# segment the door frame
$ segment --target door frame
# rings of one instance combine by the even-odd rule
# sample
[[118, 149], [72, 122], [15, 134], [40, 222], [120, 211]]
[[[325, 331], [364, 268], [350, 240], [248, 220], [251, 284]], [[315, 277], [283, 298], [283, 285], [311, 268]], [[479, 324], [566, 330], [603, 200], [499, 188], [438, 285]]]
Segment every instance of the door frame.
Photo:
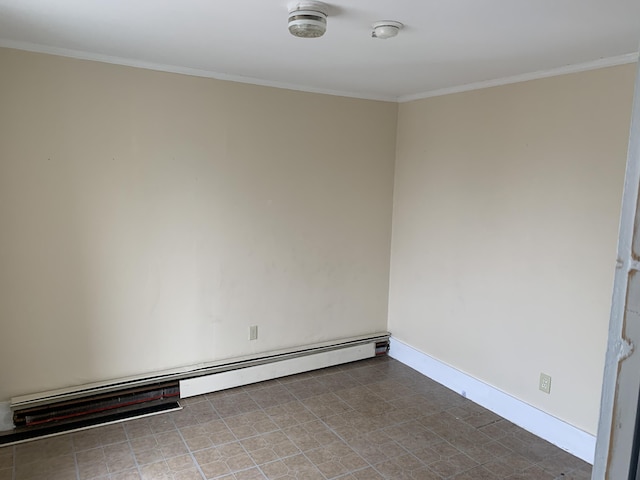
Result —
[[613, 292], [598, 430], [592, 480], [636, 480], [637, 450], [634, 446], [634, 439], [640, 439], [636, 434], [640, 401], [640, 209], [638, 204], [640, 185], [640, 67], [636, 75], [627, 161], [623, 194]]

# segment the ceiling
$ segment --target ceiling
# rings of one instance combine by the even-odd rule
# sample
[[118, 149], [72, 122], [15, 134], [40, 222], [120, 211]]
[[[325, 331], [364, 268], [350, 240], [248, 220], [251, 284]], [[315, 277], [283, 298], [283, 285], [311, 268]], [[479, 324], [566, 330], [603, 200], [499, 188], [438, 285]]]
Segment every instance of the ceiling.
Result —
[[[294, 38], [287, 30], [288, 6], [296, 1], [273, 0], [0, 0], [0, 46], [37, 51], [258, 84], [363, 98], [399, 101], [512, 81], [635, 61], [640, 40], [640, 0], [330, 0], [327, 33], [319, 39]], [[406, 24], [397, 37], [385, 40], [371, 38], [371, 23], [380, 20], [396, 20]]]

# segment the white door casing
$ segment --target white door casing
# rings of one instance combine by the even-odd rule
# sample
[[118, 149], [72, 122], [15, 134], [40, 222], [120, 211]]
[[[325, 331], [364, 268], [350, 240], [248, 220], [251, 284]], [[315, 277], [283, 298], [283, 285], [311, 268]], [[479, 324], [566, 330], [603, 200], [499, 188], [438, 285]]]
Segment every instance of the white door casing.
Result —
[[600, 415], [592, 480], [629, 480], [633, 442], [640, 391], [640, 298], [640, 209], [638, 204], [640, 185], [640, 74], [636, 74], [636, 79], [620, 223], [617, 255], [603, 384]]

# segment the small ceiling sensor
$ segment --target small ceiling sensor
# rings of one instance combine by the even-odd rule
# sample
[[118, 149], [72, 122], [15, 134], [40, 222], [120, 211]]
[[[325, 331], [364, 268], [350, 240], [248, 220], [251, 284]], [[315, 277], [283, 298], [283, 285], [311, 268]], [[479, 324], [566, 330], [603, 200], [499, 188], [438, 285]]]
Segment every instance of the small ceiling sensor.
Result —
[[307, 38], [317, 38], [322, 36], [326, 32], [327, 14], [327, 5], [321, 2], [311, 1], [296, 3], [289, 6], [288, 28], [290, 33], [296, 37]]
[[403, 26], [403, 24], [399, 22], [395, 21], [386, 20], [376, 22], [372, 25], [373, 29], [371, 36], [374, 38], [385, 39], [395, 37]]

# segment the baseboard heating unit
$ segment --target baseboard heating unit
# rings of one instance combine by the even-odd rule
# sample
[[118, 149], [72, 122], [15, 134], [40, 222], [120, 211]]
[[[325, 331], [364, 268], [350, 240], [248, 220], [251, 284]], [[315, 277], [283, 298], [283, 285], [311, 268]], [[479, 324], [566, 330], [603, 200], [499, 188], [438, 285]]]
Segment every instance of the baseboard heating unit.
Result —
[[235, 359], [194, 366], [109, 382], [104, 382], [13, 398], [10, 405], [15, 428], [7, 432], [0, 432], [0, 445], [4, 445], [130, 419], [180, 409], [179, 399], [213, 392], [383, 355], [387, 353], [389, 346], [389, 333], [357, 337]]

